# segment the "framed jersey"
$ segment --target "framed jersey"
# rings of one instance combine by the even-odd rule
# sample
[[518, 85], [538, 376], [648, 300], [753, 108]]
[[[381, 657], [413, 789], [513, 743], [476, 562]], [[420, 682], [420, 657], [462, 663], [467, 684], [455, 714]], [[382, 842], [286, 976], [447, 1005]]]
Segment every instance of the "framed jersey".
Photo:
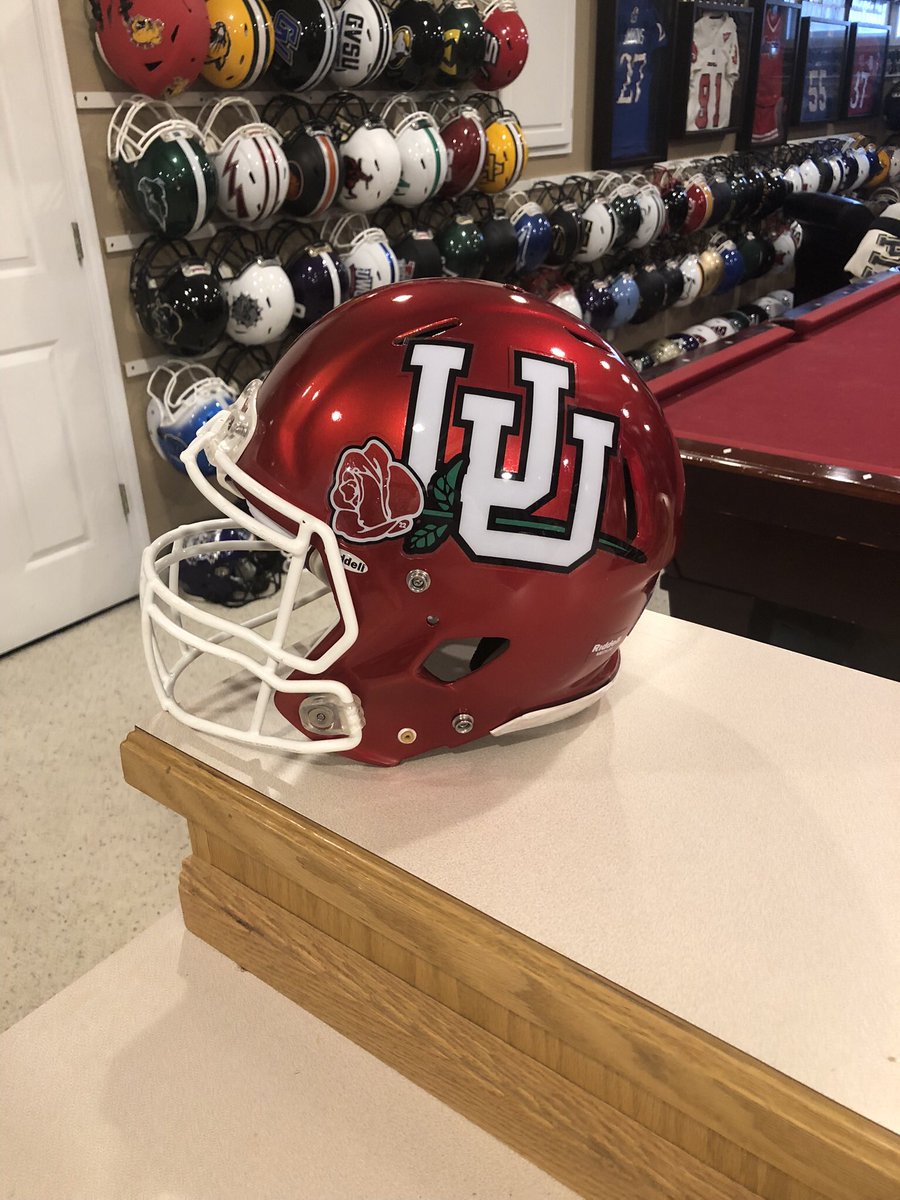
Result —
[[886, 69], [890, 31], [888, 27], [855, 23], [850, 26], [847, 79], [842, 114], [847, 119], [870, 117], [879, 113]]
[[741, 130], [748, 92], [747, 85], [752, 57], [753, 10], [743, 4], [698, 2], [681, 6], [679, 14], [679, 33], [676, 66], [677, 85], [672, 117], [672, 135], [680, 137], [707, 137]]
[[803, 17], [801, 21], [798, 55], [798, 69], [796, 73], [792, 109], [793, 123], [813, 124], [837, 120], [840, 115], [843, 95], [849, 32], [847, 22], [823, 20], [815, 17]]
[[748, 87], [749, 101], [746, 108], [741, 144], [745, 148], [783, 144], [787, 141], [789, 112], [792, 94], [800, 20], [800, 4], [789, 0], [756, 0], [756, 19], [749, 66]]
[[647, 164], [665, 157], [667, 150], [667, 98], [670, 91], [675, 29], [674, 19], [676, 0], [605, 0], [598, 10], [592, 164], [594, 168]]

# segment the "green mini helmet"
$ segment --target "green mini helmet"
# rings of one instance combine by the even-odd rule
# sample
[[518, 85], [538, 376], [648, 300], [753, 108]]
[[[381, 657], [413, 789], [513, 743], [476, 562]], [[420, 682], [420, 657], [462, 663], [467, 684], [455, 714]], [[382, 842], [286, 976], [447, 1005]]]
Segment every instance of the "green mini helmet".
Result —
[[480, 278], [485, 266], [487, 255], [484, 236], [480, 228], [471, 216], [455, 214], [438, 229], [437, 239], [443, 262], [444, 274], [452, 277]]
[[148, 229], [169, 237], [184, 237], [196, 233], [209, 219], [217, 200], [217, 177], [215, 168], [204, 147], [199, 130], [165, 102], [135, 95], [120, 103], [109, 124], [107, 150], [117, 183], [128, 206]]

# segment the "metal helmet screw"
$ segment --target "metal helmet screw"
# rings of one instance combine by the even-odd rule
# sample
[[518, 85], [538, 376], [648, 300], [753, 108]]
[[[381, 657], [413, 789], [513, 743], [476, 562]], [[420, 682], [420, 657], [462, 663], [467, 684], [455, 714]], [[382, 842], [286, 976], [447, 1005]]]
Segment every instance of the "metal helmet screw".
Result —
[[410, 728], [402, 728], [397, 735], [398, 741], [404, 744], [411, 744], [416, 741], [417, 735], [416, 731]]
[[425, 592], [431, 586], [431, 577], [427, 571], [420, 569], [413, 569], [407, 575], [406, 580], [409, 590], [417, 594]]
[[467, 713], [462, 713], [454, 717], [452, 721], [452, 726], [456, 733], [463, 735], [468, 734], [474, 729], [475, 722], [473, 716]]

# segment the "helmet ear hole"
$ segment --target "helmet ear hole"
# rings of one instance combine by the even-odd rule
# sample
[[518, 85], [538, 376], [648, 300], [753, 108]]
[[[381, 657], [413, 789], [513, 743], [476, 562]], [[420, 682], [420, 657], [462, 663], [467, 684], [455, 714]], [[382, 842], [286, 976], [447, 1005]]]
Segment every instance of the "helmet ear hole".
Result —
[[457, 682], [497, 659], [509, 646], [509, 639], [497, 637], [472, 638], [448, 640], [433, 650], [422, 664], [421, 669], [438, 681], [446, 683]]

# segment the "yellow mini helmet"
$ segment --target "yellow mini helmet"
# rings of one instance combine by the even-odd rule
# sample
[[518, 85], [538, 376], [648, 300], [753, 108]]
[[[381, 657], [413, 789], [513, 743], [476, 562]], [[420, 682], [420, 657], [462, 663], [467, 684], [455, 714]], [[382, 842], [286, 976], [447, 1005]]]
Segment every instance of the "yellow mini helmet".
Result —
[[699, 260], [703, 273], [703, 282], [700, 292], [701, 296], [709, 295], [717, 288], [722, 281], [725, 271], [725, 263], [720, 253], [712, 247], [708, 247], [699, 254]]
[[252, 87], [270, 64], [274, 52], [275, 38], [271, 15], [263, 0], [206, 0], [210, 26], [210, 44], [201, 75], [214, 86], [227, 89]]
[[867, 190], [872, 190], [886, 183], [889, 177], [891, 164], [891, 157], [889, 152], [884, 148], [879, 148], [876, 155], [879, 166], [877, 170], [873, 170], [868, 179], [865, 186]]
[[505, 110], [486, 122], [485, 132], [487, 147], [484, 164], [477, 186], [480, 191], [491, 194], [498, 193], [514, 185], [523, 174], [528, 160], [528, 149], [523, 130], [515, 114]]

